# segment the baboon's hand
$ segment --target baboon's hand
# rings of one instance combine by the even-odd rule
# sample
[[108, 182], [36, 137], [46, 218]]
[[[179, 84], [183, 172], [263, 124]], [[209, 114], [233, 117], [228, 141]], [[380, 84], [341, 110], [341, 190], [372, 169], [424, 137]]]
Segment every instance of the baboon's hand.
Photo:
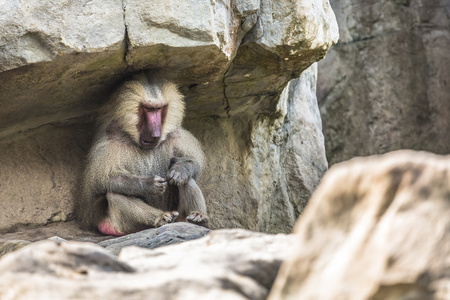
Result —
[[166, 177], [167, 180], [170, 184], [175, 185], [180, 185], [185, 184], [187, 183], [189, 179], [189, 175], [188, 173], [184, 168], [180, 167], [175, 167], [171, 169]]
[[154, 193], [154, 194], [159, 195], [163, 195], [167, 188], [167, 181], [163, 178], [157, 175], [155, 175], [153, 179]]
[[163, 213], [156, 221], [154, 225], [154, 227], [159, 227], [166, 224], [171, 223], [173, 223], [177, 218], [179, 214], [177, 211], [166, 211], [168, 212], [163, 212]]
[[186, 220], [191, 223], [207, 227], [208, 223], [208, 217], [204, 214], [200, 212], [196, 211], [192, 211], [187, 217]]

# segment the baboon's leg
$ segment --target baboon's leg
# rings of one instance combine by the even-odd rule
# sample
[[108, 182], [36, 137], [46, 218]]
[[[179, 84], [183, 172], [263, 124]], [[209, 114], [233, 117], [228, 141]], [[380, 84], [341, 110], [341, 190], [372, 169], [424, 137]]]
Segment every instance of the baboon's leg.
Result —
[[208, 221], [206, 205], [201, 189], [199, 188], [194, 179], [190, 178], [187, 183], [178, 186], [179, 194], [179, 205], [178, 210], [182, 215], [186, 215], [186, 220], [189, 222], [198, 224], [203, 226], [207, 226]]
[[179, 212], [165, 212], [150, 206], [138, 198], [122, 195], [124, 194], [112, 193], [111, 192], [106, 194], [106, 198], [108, 203], [108, 209], [107, 216], [98, 226], [98, 228], [102, 233], [110, 235], [122, 235], [134, 232], [151, 227], [158, 227], [176, 220]]

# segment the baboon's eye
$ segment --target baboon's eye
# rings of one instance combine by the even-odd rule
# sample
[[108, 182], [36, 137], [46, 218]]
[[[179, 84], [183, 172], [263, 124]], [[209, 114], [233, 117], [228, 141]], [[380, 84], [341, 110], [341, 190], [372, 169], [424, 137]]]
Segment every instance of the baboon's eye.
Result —
[[163, 108], [158, 107], [154, 107], [143, 105], [144, 109], [149, 112], [156, 111], [161, 109]]

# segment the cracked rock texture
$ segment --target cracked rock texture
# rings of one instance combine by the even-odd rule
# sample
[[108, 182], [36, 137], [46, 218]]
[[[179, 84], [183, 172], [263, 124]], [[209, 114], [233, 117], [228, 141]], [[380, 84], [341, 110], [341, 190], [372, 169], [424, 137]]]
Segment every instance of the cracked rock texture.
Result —
[[346, 160], [355, 156], [377, 154], [399, 149], [425, 150], [436, 153], [450, 153], [450, 2], [446, 0], [423, 1], [419, 0], [379, 0], [333, 0], [332, 5], [339, 24], [340, 38], [339, 42], [319, 65], [318, 97], [323, 121], [327, 157], [330, 164]]
[[21, 226], [17, 228], [12, 232], [3, 234], [0, 239], [0, 258], [8, 253], [21, 248], [33, 242], [40, 241], [47, 239], [57, 242], [64, 241], [75, 241], [96, 243], [105, 248], [112, 254], [117, 255], [122, 248], [129, 246], [135, 246], [152, 249], [158, 247], [180, 243], [189, 240], [197, 239], [206, 235], [211, 231], [209, 229], [189, 223], [183, 222], [179, 222], [167, 224], [158, 228], [147, 229], [139, 232], [121, 237], [106, 236], [98, 233], [88, 231], [80, 230], [75, 222], [60, 223], [56, 222], [45, 226]]
[[[117, 258], [102, 247], [91, 243], [42, 241], [25, 247], [3, 257], [0, 261], [0, 299], [142, 299], [244, 299], [261, 300], [266, 299], [282, 261], [289, 255], [289, 246], [293, 240], [293, 236], [283, 234], [271, 235], [238, 229], [215, 230], [203, 238], [151, 250], [135, 247], [127, 247], [122, 250]], [[178, 230], [169, 224], [174, 231]]]
[[180, 243], [186, 241], [200, 238], [206, 235], [211, 231], [209, 229], [189, 223], [183, 222], [167, 224], [158, 228], [144, 230], [133, 234], [129, 234], [125, 236], [106, 240], [99, 243], [99, 245], [103, 247], [115, 255], [119, 254], [120, 250], [128, 246], [139, 246], [137, 247], [152, 249], [164, 246]]
[[307, 300], [311, 299], [332, 300], [336, 299], [359, 300], [437, 300], [450, 299], [450, 201], [450, 155], [445, 156], [407, 150], [401, 150], [382, 155], [357, 158], [332, 166], [311, 199], [307, 209], [294, 228], [296, 241], [291, 254], [282, 265], [268, 300], [295, 299]]
[[20, 224], [47, 224], [70, 220], [73, 202], [77, 195], [79, 178], [91, 140], [96, 113], [124, 76], [143, 69], [164, 69], [167, 77], [177, 83], [186, 96], [187, 114], [184, 124], [203, 144], [208, 158], [208, 164], [200, 182], [210, 213], [212, 227], [238, 227], [269, 232], [289, 232], [327, 166], [315, 94], [316, 66], [312, 64], [322, 58], [338, 38], [337, 24], [328, 0], [282, 0], [144, 1], [140, 0], [26, 1], [11, 0], [0, 3], [0, 140], [0, 231], [10, 231]]

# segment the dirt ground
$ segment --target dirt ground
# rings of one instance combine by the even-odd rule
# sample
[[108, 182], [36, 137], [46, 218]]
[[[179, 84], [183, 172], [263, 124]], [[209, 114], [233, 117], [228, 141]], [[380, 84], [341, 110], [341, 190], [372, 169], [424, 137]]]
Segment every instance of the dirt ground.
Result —
[[104, 236], [99, 233], [83, 230], [79, 228], [75, 221], [71, 221], [67, 222], [61, 222], [37, 226], [38, 225], [23, 226], [18, 226], [5, 232], [0, 232], [0, 241], [17, 240], [24, 240], [33, 242], [46, 239], [55, 236], [68, 240], [99, 243], [98, 242], [112, 238], [111, 236]]

